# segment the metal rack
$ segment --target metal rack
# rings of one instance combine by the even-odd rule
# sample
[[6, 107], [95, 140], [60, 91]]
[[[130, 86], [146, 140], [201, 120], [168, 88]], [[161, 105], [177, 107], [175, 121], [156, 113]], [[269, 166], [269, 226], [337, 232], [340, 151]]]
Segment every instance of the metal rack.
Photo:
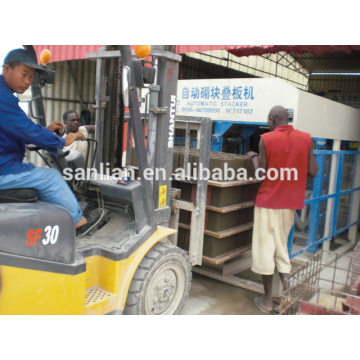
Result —
[[283, 294], [281, 301], [281, 314], [288, 315], [360, 315], [360, 244], [358, 244], [354, 251], [346, 255], [343, 255], [328, 251], [322, 250], [317, 253], [306, 263], [291, 273], [288, 279], [288, 288]]

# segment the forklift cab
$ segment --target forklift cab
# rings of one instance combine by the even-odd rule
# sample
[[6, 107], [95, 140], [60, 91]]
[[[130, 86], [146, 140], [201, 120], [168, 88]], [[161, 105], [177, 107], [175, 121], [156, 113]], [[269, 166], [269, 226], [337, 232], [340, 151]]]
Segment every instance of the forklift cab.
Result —
[[[158, 195], [158, 184], [145, 178], [144, 171], [148, 168], [137, 93], [139, 79], [135, 76], [138, 62], [134, 62], [130, 47], [121, 45], [119, 53], [122, 65], [123, 83], [123, 103], [129, 106], [131, 123], [139, 166], [140, 179], [126, 184], [113, 177], [105, 177], [99, 172], [86, 179], [71, 185], [85, 213], [98, 206], [107, 209], [107, 214], [99, 225], [83, 238], [76, 238], [73, 220], [66, 210], [58, 206], [36, 200], [34, 189], [24, 189], [13, 192], [0, 192], [0, 273], [2, 286], [0, 290], [0, 314], [178, 314], [182, 310], [191, 286], [191, 267], [187, 254], [166, 239], [177, 231], [166, 226], [170, 219], [170, 185], [167, 191], [167, 197], [163, 208], [155, 211], [154, 193]], [[155, 57], [159, 59], [157, 89], [159, 93], [159, 106], [170, 108], [170, 98], [175, 95], [178, 64], [181, 58], [167, 52], [155, 51]], [[66, 167], [88, 169], [90, 161], [73, 153], [60, 153], [58, 157], [41, 152], [48, 165], [61, 171]], [[37, 115], [44, 123], [45, 119], [38, 84], [42, 82], [38, 78], [33, 87], [36, 98]], [[160, 129], [166, 124], [168, 130], [172, 114], [164, 112], [158, 116], [161, 120]], [[164, 163], [169, 164], [172, 156], [171, 150], [159, 149], [165, 157]], [[173, 75], [171, 82], [164, 78], [170, 67]], [[98, 152], [94, 157], [97, 169], [102, 159]], [[146, 77], [153, 78], [154, 72], [147, 69]], [[98, 127], [96, 132], [98, 142], [101, 131]], [[167, 144], [167, 139], [163, 140], [160, 145]], [[96, 84], [98, 92], [101, 86]], [[102, 111], [99, 105], [98, 114]]]

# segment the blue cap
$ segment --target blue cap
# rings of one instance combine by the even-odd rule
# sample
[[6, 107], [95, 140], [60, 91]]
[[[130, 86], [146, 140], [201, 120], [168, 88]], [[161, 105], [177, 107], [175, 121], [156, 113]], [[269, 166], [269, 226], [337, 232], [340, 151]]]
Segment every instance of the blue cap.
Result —
[[30, 51], [23, 49], [19, 48], [21, 49], [15, 49], [10, 51], [5, 58], [4, 63], [4, 65], [10, 62], [17, 61], [18, 61], [28, 66], [33, 68], [37, 71], [44, 74], [45, 76], [49, 73], [48, 72], [42, 65], [38, 65], [36, 57]]

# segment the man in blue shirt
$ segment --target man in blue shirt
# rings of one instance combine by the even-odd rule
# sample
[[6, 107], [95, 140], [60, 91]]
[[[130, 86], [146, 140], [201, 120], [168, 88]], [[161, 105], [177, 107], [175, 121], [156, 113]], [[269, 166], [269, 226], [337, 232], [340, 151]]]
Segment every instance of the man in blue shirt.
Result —
[[32, 122], [18, 104], [19, 100], [13, 93], [23, 94], [31, 85], [35, 76], [35, 72], [47, 72], [42, 66], [37, 64], [36, 56], [24, 49], [16, 49], [9, 52], [4, 61], [3, 73], [0, 77], [0, 190], [22, 188], [35, 188], [39, 199], [62, 206], [69, 211], [73, 218], [78, 236], [82, 236], [89, 232], [95, 225], [99, 223], [104, 213], [103, 209], [99, 210], [89, 221], [84, 217], [76, 199], [70, 188], [57, 170], [49, 168], [35, 167], [32, 163], [24, 161], [26, 144], [33, 144], [49, 151], [56, 155], [56, 151], [70, 145], [79, 137], [84, 137], [81, 133], [70, 133], [64, 139], [51, 132], [63, 126], [60, 122], [54, 121], [46, 128]]

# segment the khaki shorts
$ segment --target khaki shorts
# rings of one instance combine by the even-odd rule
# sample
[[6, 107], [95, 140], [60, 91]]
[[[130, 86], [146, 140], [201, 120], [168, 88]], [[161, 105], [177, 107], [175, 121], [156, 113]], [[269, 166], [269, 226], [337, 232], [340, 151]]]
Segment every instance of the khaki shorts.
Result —
[[278, 272], [287, 274], [290, 273], [291, 267], [287, 245], [289, 233], [294, 223], [294, 216], [295, 210], [291, 209], [269, 209], [255, 206], [254, 213], [254, 223], [252, 243], [252, 271], [262, 275], [270, 275], [274, 274], [276, 268]]

